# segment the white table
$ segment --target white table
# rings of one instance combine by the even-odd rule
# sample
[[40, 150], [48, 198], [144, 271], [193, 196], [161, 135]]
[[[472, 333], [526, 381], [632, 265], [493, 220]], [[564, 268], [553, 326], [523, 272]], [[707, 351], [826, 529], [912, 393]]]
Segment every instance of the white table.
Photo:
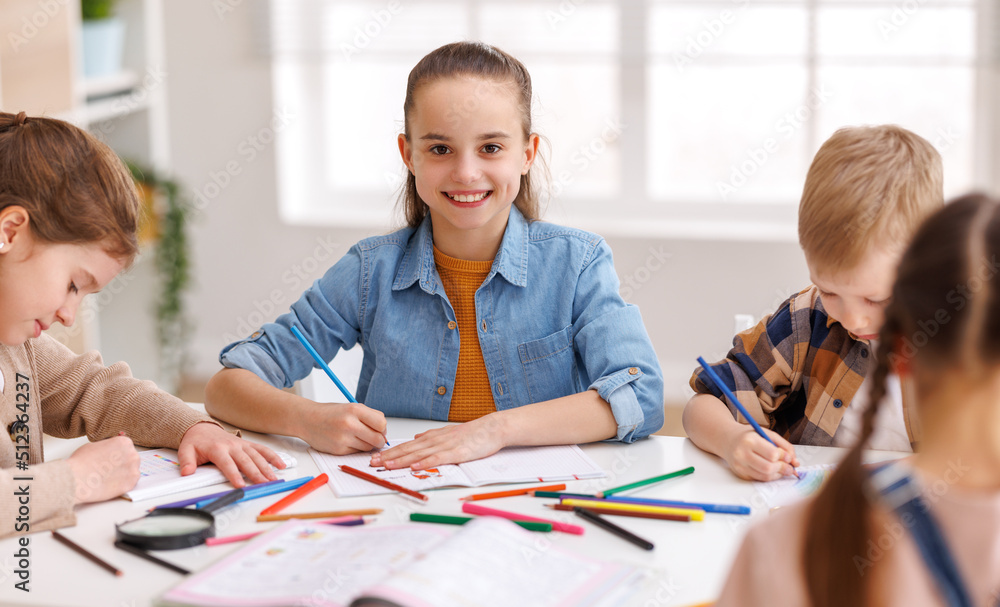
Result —
[[[559, 533], [545, 534], [552, 542], [590, 556], [655, 568], [665, 573], [657, 595], [659, 605], [687, 605], [716, 598], [748, 525], [755, 519], [767, 515], [767, 505], [753, 483], [736, 479], [721, 460], [698, 449], [686, 438], [655, 436], [631, 445], [599, 443], [581, 447], [609, 476], [596, 480], [567, 482], [567, 491], [590, 493], [694, 465], [695, 473], [637, 492], [636, 496], [751, 505], [752, 516], [706, 514], [704, 522], [682, 523], [615, 516], [614, 521], [657, 544], [653, 552], [644, 551], [569, 514], [542, 507], [555, 501], [521, 496], [481, 502], [491, 506], [584, 525], [588, 529], [583, 537]], [[0, 605], [143, 607], [181, 580], [181, 576], [157, 565], [114, 548], [114, 524], [140, 516], [153, 505], [224, 490], [225, 484], [137, 503], [120, 500], [78, 507], [78, 525], [60, 532], [125, 572], [117, 578], [55, 541], [47, 531], [30, 535], [30, 593], [16, 589], [14, 553], [19, 549], [16, 538], [0, 539]], [[385, 509], [373, 525], [404, 523], [412, 511], [462, 515], [458, 496], [501, 489], [498, 485], [485, 489], [451, 489], [428, 492], [431, 500], [424, 505], [396, 494], [338, 499], [331, 490], [320, 490], [305, 497], [288, 510], [302, 512], [372, 507]], [[261, 509], [283, 496], [277, 495], [237, 505], [217, 514], [217, 535], [222, 536], [270, 528], [278, 523], [255, 523], [255, 517]], [[288, 479], [320, 473], [302, 441], [293, 438], [244, 432], [245, 437], [297, 456], [298, 467], [280, 473]], [[162, 558], [196, 572], [244, 544], [231, 544], [155, 553]], [[389, 419], [390, 439], [406, 437], [442, 424], [425, 420]], [[797, 452], [804, 465], [834, 463], [844, 451], [840, 449], [799, 446]], [[57, 441], [46, 437], [46, 456], [51, 459], [69, 454], [81, 441]], [[872, 452], [868, 460], [877, 461], [899, 456], [889, 452]]]

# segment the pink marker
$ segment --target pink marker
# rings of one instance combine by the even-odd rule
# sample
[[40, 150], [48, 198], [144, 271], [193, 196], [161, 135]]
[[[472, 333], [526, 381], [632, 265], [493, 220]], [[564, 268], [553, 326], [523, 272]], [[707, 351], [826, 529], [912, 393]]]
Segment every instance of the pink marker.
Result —
[[579, 535], [584, 535], [584, 529], [582, 526], [559, 522], [554, 520], [530, 516], [497, 509], [484, 506], [470, 502], [464, 502], [461, 510], [466, 513], [480, 515], [495, 516], [516, 521], [530, 521], [548, 523], [552, 524], [554, 530]]

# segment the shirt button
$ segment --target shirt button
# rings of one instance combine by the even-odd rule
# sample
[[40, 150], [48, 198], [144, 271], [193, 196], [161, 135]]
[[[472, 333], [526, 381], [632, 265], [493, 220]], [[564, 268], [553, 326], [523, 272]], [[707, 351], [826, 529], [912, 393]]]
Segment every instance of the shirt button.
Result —
[[447, 390], [446, 387], [442, 386], [441, 386], [437, 389], [437, 393], [440, 395], [442, 395], [446, 394]]
[[834, 399], [833, 406], [836, 408], [841, 408], [843, 404], [842, 400], [838, 399], [836, 399], [835, 401]]
[[499, 382], [496, 384], [496, 388], [499, 395], [501, 396], [503, 395], [503, 391], [502, 386]]
[[251, 336], [252, 339], [255, 339], [261, 336], [261, 332], [259, 331], [255, 331]]
[[454, 330], [457, 326], [457, 323], [454, 321], [449, 321], [447, 326], [450, 330]]
[[636, 375], [639, 373], [639, 369], [636, 367], [630, 367], [627, 372], [631, 375]]
[[867, 358], [869, 354], [868, 350], [867, 349], [863, 349], [860, 354], [862, 358]]

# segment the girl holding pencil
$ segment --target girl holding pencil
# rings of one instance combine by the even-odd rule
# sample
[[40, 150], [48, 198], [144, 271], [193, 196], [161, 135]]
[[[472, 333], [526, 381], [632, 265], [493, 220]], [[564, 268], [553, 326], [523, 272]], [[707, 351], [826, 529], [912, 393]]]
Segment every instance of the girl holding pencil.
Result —
[[[598, 235], [539, 221], [538, 160], [539, 135], [532, 131], [530, 76], [518, 59], [479, 41], [444, 45], [421, 59], [409, 75], [404, 103], [405, 124], [396, 144], [409, 174], [400, 202], [407, 226], [397, 232], [360, 241], [281, 317], [221, 352], [222, 370], [209, 382], [205, 403], [211, 414], [245, 428], [297, 436], [322, 451], [340, 455], [384, 446], [385, 415], [464, 422], [424, 433], [374, 456], [372, 464], [417, 469], [478, 459], [509, 445], [571, 444], [611, 439], [632, 443], [662, 426], [662, 374], [637, 308], [622, 301], [609, 246]], [[282, 390], [311, 372], [315, 363], [290, 330], [297, 326], [325, 361], [360, 342], [364, 356], [356, 403], [314, 403]]]
[[[244, 486], [243, 473], [254, 483], [276, 478], [268, 462], [281, 469], [285, 465], [271, 449], [241, 440], [148, 381], [134, 379], [124, 362], [105, 367], [96, 351], [78, 356], [43, 331], [56, 322], [71, 327], [82, 298], [100, 290], [133, 261], [138, 251], [136, 234], [141, 202], [130, 172], [110, 148], [79, 128], [59, 120], [19, 114], [0, 113], [0, 391], [3, 395], [0, 419], [11, 440], [0, 440], [0, 537], [29, 533], [75, 524], [75, 505], [112, 499], [131, 489], [139, 478], [139, 457], [133, 444], [178, 449], [182, 474], [192, 474], [198, 464], [212, 461], [235, 486]], [[43, 462], [43, 432], [63, 439], [85, 435], [92, 440], [63, 461]]]
[[[862, 435], [815, 499], [782, 509], [748, 532], [718, 605], [809, 605], [819, 607], [879, 605], [996, 606], [1000, 597], [1000, 279], [997, 275], [1000, 251], [1000, 201], [973, 194], [953, 202], [926, 220], [903, 256], [881, 334], [870, 407], [864, 414]], [[923, 436], [914, 457], [884, 465], [862, 467], [862, 455], [885, 397], [885, 379], [891, 371], [914, 383]], [[782, 571], [780, 584], [767, 573]]]

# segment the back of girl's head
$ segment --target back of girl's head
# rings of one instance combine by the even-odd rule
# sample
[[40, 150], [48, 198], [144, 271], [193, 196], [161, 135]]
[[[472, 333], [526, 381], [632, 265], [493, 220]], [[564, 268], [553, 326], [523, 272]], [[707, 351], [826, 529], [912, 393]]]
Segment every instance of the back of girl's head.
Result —
[[995, 373], [1000, 363], [1000, 253], [1000, 201], [977, 193], [957, 199], [932, 215], [920, 226], [903, 255], [881, 331], [875, 369], [871, 375], [870, 407], [864, 411], [860, 441], [850, 450], [811, 507], [804, 548], [806, 579], [812, 606], [868, 605], [870, 570], [878, 564], [868, 560], [869, 542], [874, 540], [870, 504], [864, 490], [868, 477], [862, 466], [862, 452], [872, 434], [878, 410], [886, 394], [886, 380], [897, 361], [909, 363], [916, 386], [917, 401], [921, 403], [940, 386], [958, 376], [967, 385]]
[[[408, 78], [404, 103], [404, 135], [410, 140], [410, 119], [416, 103], [415, 96], [420, 87], [444, 78], [469, 77], [509, 85], [509, 90], [516, 100], [521, 111], [523, 136], [526, 142], [532, 132], [531, 108], [532, 100], [532, 86], [529, 73], [520, 61], [500, 49], [479, 41], [463, 41], [442, 46], [423, 57], [411, 71]], [[412, 173], [408, 173], [400, 201], [407, 225], [414, 227], [420, 223], [426, 215], [427, 207], [417, 194], [415, 179]], [[540, 216], [539, 205], [538, 178], [533, 185], [530, 172], [521, 177], [520, 190], [513, 203], [528, 220], [536, 220]], [[456, 104], [455, 111], [475, 111], [475, 99]], [[495, 94], [496, 88], [484, 89], [484, 94]]]
[[98, 243], [111, 255], [129, 264], [138, 251], [136, 234], [139, 212], [139, 198], [135, 184], [127, 167], [110, 148], [85, 131], [61, 120], [0, 112], [0, 209], [18, 205], [28, 212], [30, 233], [41, 242], [76, 244]]

